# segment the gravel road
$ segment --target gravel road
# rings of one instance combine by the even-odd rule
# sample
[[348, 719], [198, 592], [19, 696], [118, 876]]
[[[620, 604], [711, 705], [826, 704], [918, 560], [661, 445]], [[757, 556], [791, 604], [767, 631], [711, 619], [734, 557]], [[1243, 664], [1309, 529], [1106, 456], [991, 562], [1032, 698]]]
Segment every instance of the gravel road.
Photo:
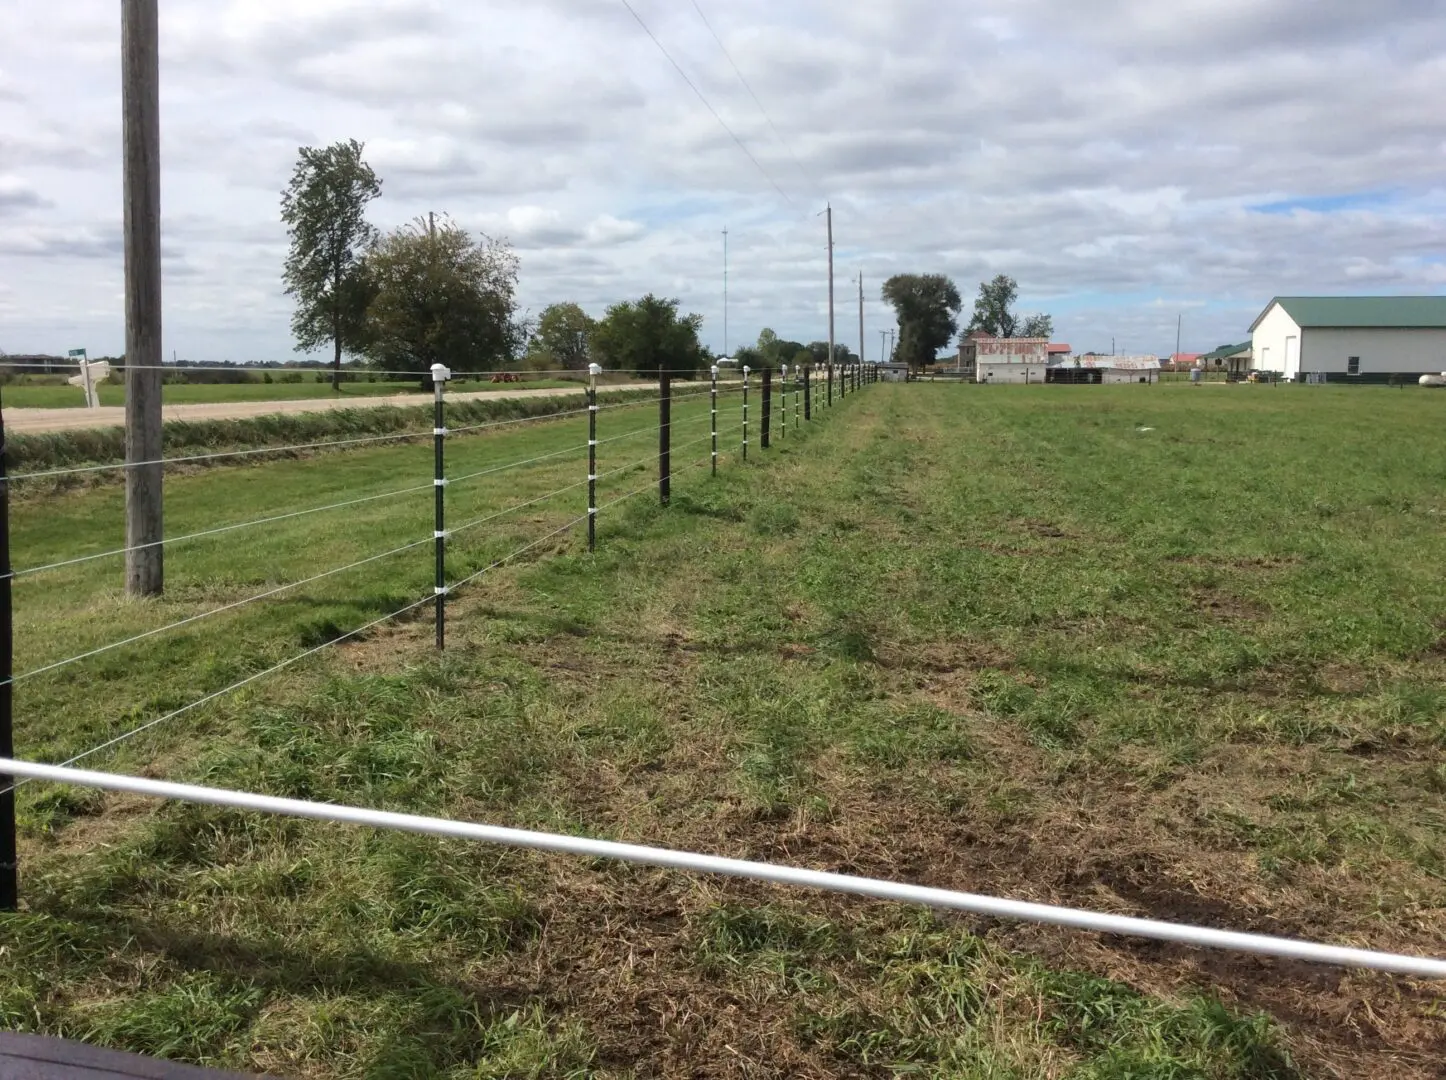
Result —
[[[163, 405], [163, 420], [204, 420], [245, 418], [278, 414], [291, 414], [384, 406], [417, 407], [430, 404], [430, 395], [416, 394], [328, 399], [202, 403]], [[41, 433], [77, 429], [125, 426], [124, 407], [102, 407], [96, 409], [74, 408], [7, 408], [2, 411], [6, 433]], [[580, 395], [583, 389], [579, 388], [522, 389], [448, 393], [448, 402], [478, 399], [512, 399]], [[608, 384], [607, 390], [627, 389], [652, 385], [647, 383]]]

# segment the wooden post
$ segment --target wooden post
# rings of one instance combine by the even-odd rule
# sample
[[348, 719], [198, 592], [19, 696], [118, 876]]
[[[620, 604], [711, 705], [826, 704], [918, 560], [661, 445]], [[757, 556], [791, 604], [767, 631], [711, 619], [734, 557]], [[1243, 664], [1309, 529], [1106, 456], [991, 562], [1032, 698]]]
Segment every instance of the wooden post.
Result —
[[162, 411], [162, 283], [161, 278], [158, 47], [158, 0], [122, 0], [122, 92], [123, 116], [126, 367], [126, 592], [132, 596], [153, 596], [163, 592]]

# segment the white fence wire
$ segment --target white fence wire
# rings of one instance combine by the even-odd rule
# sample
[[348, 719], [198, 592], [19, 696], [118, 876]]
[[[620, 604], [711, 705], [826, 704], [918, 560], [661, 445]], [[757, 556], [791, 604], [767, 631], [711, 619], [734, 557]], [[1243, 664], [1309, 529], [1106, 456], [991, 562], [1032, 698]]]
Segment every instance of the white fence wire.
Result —
[[0, 759], [0, 775], [65, 784], [275, 815], [467, 840], [553, 853], [606, 859], [702, 874], [719, 875], [1000, 918], [1349, 968], [1368, 969], [1424, 978], [1446, 978], [1446, 959], [1430, 958], [1077, 909], [809, 869], [664, 848], [302, 800], [114, 774]]

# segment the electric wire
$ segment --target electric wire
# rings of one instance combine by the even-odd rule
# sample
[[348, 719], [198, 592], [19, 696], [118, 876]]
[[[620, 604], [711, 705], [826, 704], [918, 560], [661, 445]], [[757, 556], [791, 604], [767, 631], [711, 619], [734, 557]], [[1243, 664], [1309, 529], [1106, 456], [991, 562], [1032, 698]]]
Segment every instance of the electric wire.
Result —
[[8, 680], [0, 680], [0, 685], [17, 683], [70, 665], [202, 620], [336, 575], [433, 542], [433, 537], [428, 537], [385, 552], [293, 582], [251, 596], [171, 623], [95, 649], [19, 674]]
[[431, 483], [282, 514], [261, 518], [143, 544], [120, 548], [43, 565], [13, 571], [10, 577], [17, 578], [155, 547], [169, 545], [222, 534], [242, 529], [358, 505], [379, 500], [434, 489]]
[[612, 860], [697, 874], [710, 874], [1005, 919], [1357, 969], [1377, 970], [1422, 978], [1446, 979], [1446, 959], [1380, 951], [1031, 902], [782, 864], [761, 862], [559, 833], [551, 833], [297, 799], [0, 759], [0, 772], [25, 778], [301, 819], [481, 842], [542, 852]]
[[754, 165], [774, 189], [796, 211], [800, 210], [798, 206], [727, 123], [643, 20], [628, 0], [619, 0], [651, 40], [718, 123]]
[[693, 8], [712, 37], [742, 85], [754, 102], [776, 138], [792, 158], [799, 174], [810, 187], [814, 186], [813, 181], [805, 169], [800, 159], [791, 146], [784, 138], [761, 100], [753, 89], [696, 0], [691, 0]]

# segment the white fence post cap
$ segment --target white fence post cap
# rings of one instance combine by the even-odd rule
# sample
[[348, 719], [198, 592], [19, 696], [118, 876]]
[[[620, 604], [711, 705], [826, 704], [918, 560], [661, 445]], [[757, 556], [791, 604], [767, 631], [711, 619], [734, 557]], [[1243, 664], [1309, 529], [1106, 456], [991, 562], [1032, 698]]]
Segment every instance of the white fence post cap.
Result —
[[432, 364], [430, 370], [434, 382], [443, 382], [448, 381], [451, 377], [451, 371], [444, 365], [440, 363]]
[[589, 363], [588, 367], [588, 371], [591, 376], [599, 376], [602, 372], [602, 368], [600, 364], [596, 363]]
[[711, 368], [711, 374], [716, 377], [719, 372], [719, 366], [715, 363]]

